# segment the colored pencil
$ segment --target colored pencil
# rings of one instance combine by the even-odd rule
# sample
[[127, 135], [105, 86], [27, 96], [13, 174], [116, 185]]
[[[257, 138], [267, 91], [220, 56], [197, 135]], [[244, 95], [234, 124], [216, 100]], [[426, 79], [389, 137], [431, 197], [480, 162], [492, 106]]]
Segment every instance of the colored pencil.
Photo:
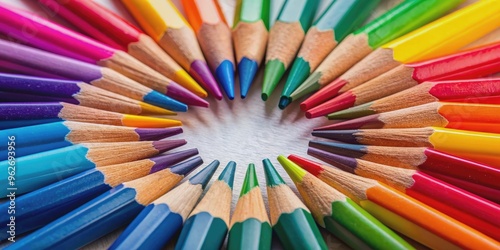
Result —
[[304, 170], [294, 163], [283, 156], [279, 156], [278, 160], [286, 171], [296, 186], [304, 201], [312, 213], [318, 224], [326, 229], [344, 242], [353, 249], [414, 249], [411, 245], [404, 240], [365, 211], [348, 197], [318, 179]]
[[[26, 76], [20, 75], [0, 73], [0, 91], [6, 91], [10, 94], [14, 92], [22, 94], [25, 98], [11, 98], [17, 102], [37, 101], [33, 99], [29, 100], [26, 98], [31, 98], [35, 95], [46, 97], [46, 100], [59, 101], [63, 101], [78, 105], [121, 113], [134, 114], [141, 114], [174, 115], [174, 112], [167, 110], [142, 102], [98, 88], [80, 81], [64, 80]], [[1, 99], [7, 102], [6, 98]], [[20, 97], [18, 94], [16, 97]]]
[[[500, 231], [497, 230], [500, 225], [500, 220], [494, 216], [500, 212], [500, 205], [487, 200], [428, 175], [426, 173], [416, 170], [404, 169], [338, 155], [322, 151], [321, 155], [316, 153], [315, 157], [334, 165], [348, 172], [379, 181], [422, 202], [451, 217], [497, 240], [500, 240]], [[461, 246], [467, 248], [462, 242]]]
[[123, 114], [86, 107], [76, 105], [62, 102], [46, 102], [44, 103], [0, 103], [0, 120], [6, 121], [15, 120], [33, 120], [56, 119], [62, 121], [74, 121], [122, 126], [153, 128], [160, 128], [176, 126], [182, 126], [181, 122], [176, 120], [132, 115]]
[[405, 72], [405, 75], [411, 74], [410, 70], [401, 65], [440, 57], [454, 53], [462, 47], [478, 39], [499, 27], [497, 21], [500, 16], [500, 6], [494, 1], [480, 1], [469, 5], [414, 31], [392, 41], [382, 46], [371, 53], [337, 79], [332, 87], [334, 91], [330, 93], [335, 97], [335, 92], [344, 94], [336, 98], [337, 102], [341, 100], [352, 102], [353, 97], [347, 101], [347, 93], [354, 88], [359, 87], [365, 83], [383, 74], [396, 68]]
[[150, 203], [176, 186], [182, 179], [200, 164], [195, 165], [190, 162], [184, 162], [174, 167], [165, 169], [132, 181], [125, 182], [104, 193], [43, 227], [10, 245], [5, 249], [24, 249], [28, 248], [47, 249], [77, 249], [129, 223]]
[[213, 162], [176, 188], [160, 197], [144, 208], [124, 231], [108, 249], [162, 249], [170, 240], [181, 228], [186, 218], [195, 206], [204, 189], [210, 180], [219, 165], [219, 161], [215, 160]]
[[[192, 105], [207, 107], [208, 103], [204, 100], [190, 92], [175, 82], [162, 75], [125, 52], [111, 47], [61, 26], [50, 21], [26, 12], [20, 11], [0, 5], [0, 32], [14, 38], [38, 48], [54, 53], [101, 66], [110, 68], [142, 84], [181, 102]], [[33, 34], [28, 34], [25, 29], [28, 27], [38, 31]]]
[[437, 173], [433, 172], [425, 171], [429, 175], [436, 178], [448, 183], [452, 185], [489, 200], [498, 204], [500, 204], [500, 189], [490, 187], [460, 179]]
[[121, 1], [144, 30], [148, 34], [175, 60], [185, 69], [211, 94], [218, 100], [222, 100], [222, 94], [204, 58], [200, 47], [196, 39], [194, 32], [182, 15], [170, 0], [161, 1], [125, 0]]
[[421, 147], [397, 147], [375, 146], [362, 145], [320, 141], [310, 141], [308, 153], [312, 153], [320, 150], [349, 157], [357, 158], [368, 161], [404, 168], [427, 171], [465, 180], [469, 182], [475, 183], [497, 189], [500, 189], [500, 184], [498, 180], [500, 177], [500, 169], [490, 166], [458, 157], [429, 148]]
[[275, 233], [276, 233], [285, 249], [328, 249], [328, 248], [309, 210], [285, 183], [270, 161], [264, 158], [263, 163], [266, 177], [268, 200], [269, 204], [271, 224]]
[[[16, 213], [16, 234], [19, 235], [43, 226], [91, 200], [99, 195], [124, 182], [131, 181], [162, 170], [170, 166], [174, 170], [177, 166], [171, 166], [199, 153], [196, 149], [187, 150], [158, 156], [147, 159], [95, 168], [83, 172], [39, 189], [24, 195], [16, 199], [16, 206], [18, 213]], [[1, 240], [5, 239], [10, 236], [6, 233], [8, 229], [6, 226], [2, 226]], [[0, 218], [2, 225], [8, 224], [9, 220], [9, 216], [5, 213]], [[7, 209], [8, 203], [0, 204], [0, 207]], [[201, 165], [201, 158], [197, 158], [200, 163]]]
[[[412, 1], [404, 1], [391, 9], [379, 17], [375, 19], [346, 37], [323, 61], [311, 74], [290, 96], [291, 100], [296, 100], [327, 85], [369, 54], [384, 44], [390, 41], [408, 33], [440, 17], [464, 1], [462, 0], [445, 1], [433, 0], [414, 0]], [[320, 103], [311, 102], [309, 99], [301, 104], [301, 109], [306, 110]]]
[[[309, 172], [329, 185], [340, 189], [349, 194], [357, 203], [371, 211], [370, 207], [382, 207], [396, 214], [430, 232], [428, 235], [419, 235], [419, 232], [406, 229], [406, 233], [435, 249], [450, 249], [445, 245], [453, 244], [460, 248], [470, 248], [493, 249], [498, 248], [499, 244], [498, 242], [460, 222], [402, 193], [397, 189], [395, 189], [371, 179], [358, 176], [333, 168], [324, 166], [306, 159], [295, 156], [290, 156], [290, 158], [297, 162]], [[436, 236], [443, 238], [440, 241]], [[399, 225], [401, 228], [405, 225]], [[431, 234], [435, 234], [434, 238]]]
[[254, 164], [249, 164], [242, 187], [240, 195], [231, 219], [229, 233], [227, 249], [231, 250], [240, 249], [266, 250], [271, 248], [271, 244], [272, 230], [269, 221], [256, 174]]
[[182, 4], [186, 13], [186, 16], [198, 39], [198, 41], [205, 57], [217, 80], [230, 100], [234, 100], [234, 56], [232, 44], [231, 31], [227, 24], [224, 16], [217, 1], [215, 0], [181, 0]]
[[383, 146], [416, 147], [429, 147], [447, 153], [499, 167], [500, 150], [497, 146], [500, 142], [500, 134], [457, 130], [453, 129], [430, 127], [426, 128], [388, 129], [371, 129], [349, 130], [321, 131], [315, 131], [311, 133], [315, 136], [355, 144], [361, 144]]
[[269, 16], [269, 27], [270, 27], [274, 26], [275, 22], [276, 22], [281, 11], [283, 7], [287, 0], [273, 0], [275, 1], [270, 1]]
[[383, 98], [328, 115], [328, 119], [351, 119], [368, 115], [381, 113], [414, 106], [436, 101], [455, 102], [480, 103], [489, 104], [498, 104], [487, 102], [492, 100], [491, 96], [500, 97], [500, 78], [486, 78], [484, 79], [460, 80], [436, 81], [424, 82], [418, 85]]
[[232, 34], [237, 64], [238, 62], [238, 70], [240, 85], [240, 92], [241, 98], [245, 98], [248, 92], [264, 56], [268, 38], [268, 33], [270, 26], [270, 9], [272, 4], [277, 4], [279, 1], [259, 0], [238, 0], [233, 25]]
[[179, 65], [149, 36], [145, 34], [127, 21], [101, 5], [93, 1], [69, 0], [71, 1], [51, 0], [40, 0], [38, 1], [75, 26], [81, 31], [99, 41], [117, 49], [123, 50], [158, 72], [178, 83], [187, 89], [200, 97], [207, 97], [207, 92]]
[[[0, 161], [0, 168], [5, 173], [0, 173], [1, 178], [0, 183], [5, 187], [13, 188], [16, 194], [21, 194], [32, 191], [45, 186], [66, 177], [77, 174], [83, 171], [100, 166], [122, 163], [141, 159], [153, 156], [166, 151], [186, 144], [186, 140], [167, 140], [163, 141], [125, 142], [103, 143], [85, 143], [52, 150], [21, 157], [15, 159], [15, 182], [8, 178], [10, 171], [12, 171], [10, 160]], [[0, 191], [0, 196], [4, 197], [9, 193], [8, 189]]]
[[437, 102], [433, 102], [427, 104], [366, 116], [328, 125], [313, 129], [316, 130], [331, 130], [354, 129], [381, 128], [415, 128], [432, 126], [465, 130], [495, 133], [500, 133], [500, 128], [498, 125], [500, 122], [500, 105], [465, 103]]
[[[404, 194], [370, 179], [358, 176], [342, 171], [324, 166], [312, 161], [296, 155], [289, 155], [287, 158], [296, 164], [330, 186], [339, 190], [350, 198], [369, 213], [385, 225], [405, 236], [431, 249], [461, 249], [445, 240], [434, 233], [426, 229], [426, 226], [422, 227], [412, 216], [405, 216], [398, 210], [399, 208], [393, 209], [390, 205], [378, 204], [373, 195], [368, 196], [363, 186], [371, 184], [383, 190], [391, 198], [396, 198], [396, 200], [401, 200], [405, 208], [416, 210], [423, 210], [425, 215], [430, 212], [431, 215], [442, 215], [426, 205], [420, 206], [419, 202]], [[361, 181], [365, 181], [361, 185], [357, 185]], [[349, 181], [353, 180], [352, 185]], [[344, 179], [335, 178], [339, 177]]]
[[262, 90], [262, 100], [266, 101], [278, 84], [288, 67], [292, 62], [308, 30], [312, 23], [315, 12], [318, 5], [319, 1], [315, 0], [287, 0], [283, 6], [277, 20], [270, 30], [268, 43], [267, 47], [265, 69]]
[[442, 80], [458, 80], [475, 78], [490, 75], [500, 71], [499, 55], [500, 51], [500, 43], [478, 49], [450, 55], [418, 63], [408, 64], [401, 65], [359, 86], [350, 89], [346, 91], [340, 90], [340, 95], [309, 110], [308, 114], [312, 117], [333, 112], [379, 99], [415, 86], [425, 81]]
[[47, 77], [70, 79], [82, 81], [103, 89], [160, 107], [176, 111], [187, 111], [187, 106], [158, 92], [146, 87], [135, 81], [126, 77], [111, 69], [94, 65], [73, 59], [12, 42], [0, 40], [0, 59], [9, 62], [9, 64], [2, 63], [1, 66], [10, 70], [14, 70], [18, 73]]
[[308, 77], [334, 48], [340, 42], [355, 29], [359, 27], [378, 4], [380, 0], [371, 1], [357, 0], [339, 0], [330, 2], [328, 7], [314, 23], [307, 32], [296, 58], [293, 63], [280, 99], [279, 107], [283, 109], [290, 104], [291, 100], [290, 96]]
[[196, 206], [187, 219], [184, 225], [176, 244], [175, 249], [179, 250], [183, 249], [188, 250], [198, 250], [210, 248], [214, 248], [221, 249], [227, 234], [230, 221], [230, 215], [234, 177], [236, 168], [236, 162], [230, 161], [218, 178], [212, 185], [198, 205]]
[[[10, 136], [15, 136], [15, 156], [19, 157], [63, 147], [69, 146], [80, 143], [111, 142], [145, 141], [148, 140], [158, 140], [182, 133], [182, 128], [178, 127], [172, 128], [136, 128], [85, 123], [68, 121], [64, 121], [10, 129], [0, 130], [0, 138], [7, 138]], [[0, 161], [7, 160], [8, 154], [8, 144], [0, 145]]]

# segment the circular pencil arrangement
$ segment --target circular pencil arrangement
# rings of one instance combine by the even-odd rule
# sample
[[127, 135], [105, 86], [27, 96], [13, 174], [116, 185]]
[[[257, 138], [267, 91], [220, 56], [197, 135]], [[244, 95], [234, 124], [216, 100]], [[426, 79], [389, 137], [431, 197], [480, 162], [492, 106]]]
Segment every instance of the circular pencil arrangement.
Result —
[[[6, 249], [78, 249], [122, 227], [126, 227], [108, 248], [113, 249], [161, 249], [176, 240], [174, 249], [270, 249], [274, 232], [284, 249], [327, 249], [332, 247], [322, 236], [328, 232], [353, 249], [414, 249], [423, 246], [433, 249], [500, 249], [500, 78], [491, 77], [500, 71], [500, 0], [483, 0], [466, 4], [461, 0], [408, 0], [394, 6], [384, 14], [361, 26], [381, 1], [339, 0], [321, 3], [315, 0], [238, 0], [232, 29], [228, 25], [216, 0], [181, 0], [185, 18], [171, 1], [121, 0], [143, 32], [97, 2], [77, 0], [38, 0], [52, 15], [61, 17], [77, 28], [82, 34], [22, 10], [0, 3], [0, 33], [10, 39], [0, 39], [0, 133], [3, 143], [0, 147], [0, 195], [7, 201], [0, 204], [0, 239]], [[232, 213], [233, 184], [237, 178], [237, 163], [231, 160], [209, 185], [220, 164], [216, 159], [194, 174], [189, 174], [204, 163], [196, 148], [165, 153], [185, 145], [187, 140], [169, 138], [183, 133], [182, 121], [169, 118], [192, 107], [208, 108], [207, 97], [235, 99], [235, 72], [238, 71], [241, 99], [249, 97], [261, 64], [264, 64], [261, 99], [268, 102], [281, 80], [285, 84], [277, 102], [279, 109], [301, 115], [290, 106], [299, 105], [307, 118], [326, 116], [334, 122], [319, 126], [318, 119], [308, 121], [315, 139], [309, 142], [307, 153], [331, 166], [294, 154], [276, 157], [284, 171], [279, 171], [269, 159], [262, 159], [268, 199], [263, 198], [254, 163], [247, 167], [238, 200]], [[284, 121], [268, 119], [272, 111], [266, 105], [265, 121], [279, 126]], [[297, 130], [287, 128], [285, 137], [294, 133], [306, 129], [300, 126]], [[282, 175], [285, 171], [292, 182], [287, 183]]]

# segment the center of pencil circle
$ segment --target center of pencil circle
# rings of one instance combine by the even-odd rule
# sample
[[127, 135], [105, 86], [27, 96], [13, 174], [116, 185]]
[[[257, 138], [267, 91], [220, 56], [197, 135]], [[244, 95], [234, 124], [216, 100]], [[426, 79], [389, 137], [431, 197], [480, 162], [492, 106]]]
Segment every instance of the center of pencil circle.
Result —
[[[243, 179], [244, 173], [249, 163], [255, 163], [261, 184], [265, 186], [264, 175], [261, 166], [262, 159], [269, 158], [278, 169], [282, 170], [278, 165], [276, 158], [279, 155], [297, 154], [305, 156], [308, 143], [312, 138], [311, 133], [312, 129], [325, 124], [326, 120], [322, 118], [307, 120], [299, 108], [299, 103], [294, 103], [284, 110], [280, 110], [277, 106], [279, 99], [279, 89], [264, 103], [260, 97], [260, 85], [257, 79], [245, 100], [238, 97], [231, 101], [226, 98], [221, 101], [210, 99], [210, 108], [203, 108], [191, 107], [187, 113], [179, 113], [178, 117], [183, 123], [184, 133], [178, 136], [188, 141], [187, 147], [195, 147], [199, 149], [200, 154], [206, 164], [216, 159], [224, 166], [230, 161], [234, 161], [238, 164], [236, 180]], [[235, 183], [235, 188], [241, 186], [241, 183]], [[283, 170], [282, 176], [287, 176]]]

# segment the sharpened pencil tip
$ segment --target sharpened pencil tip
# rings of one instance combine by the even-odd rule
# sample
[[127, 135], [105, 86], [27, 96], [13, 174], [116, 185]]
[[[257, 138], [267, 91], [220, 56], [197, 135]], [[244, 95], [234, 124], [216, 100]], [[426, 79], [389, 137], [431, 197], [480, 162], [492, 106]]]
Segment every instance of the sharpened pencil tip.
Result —
[[236, 167], [236, 163], [234, 161], [230, 161], [220, 175], [218, 179], [218, 180], [226, 182], [231, 189], [233, 188], [234, 179]]
[[343, 170], [354, 174], [356, 172], [354, 172], [357, 166], [357, 162], [355, 158], [348, 157], [335, 154], [318, 149], [314, 148], [309, 148], [308, 150], [308, 154], [315, 157], [336, 167], [343, 169]]
[[135, 131], [139, 136], [141, 141], [150, 140], [158, 140], [175, 135], [182, 133], [183, 131], [181, 127], [176, 127], [172, 128], [139, 128], [135, 129]]
[[267, 62], [265, 68], [263, 84], [262, 89], [262, 94], [267, 94], [266, 101], [268, 96], [270, 96], [278, 84], [282, 77], [285, 72], [285, 67], [283, 63], [277, 59], [273, 60], [271, 60]]
[[310, 63], [303, 58], [299, 56], [294, 62], [291, 69], [284, 88], [281, 95], [289, 97], [306, 79], [307, 79], [311, 72]]
[[172, 98], [166, 96], [156, 91], [152, 91], [143, 97], [144, 102], [157, 106], [168, 109], [174, 111], [181, 112], [185, 112], [189, 109], [187, 105]]
[[172, 166], [173, 165], [198, 154], [198, 151], [195, 147], [194, 149], [190, 149], [173, 153], [165, 154], [158, 156], [150, 158], [150, 160], [154, 162], [154, 164], [151, 168], [150, 173], [151, 174]]
[[377, 112], [375, 110], [371, 109], [372, 104], [373, 106], [373, 101], [368, 103], [362, 104], [354, 107], [343, 110], [329, 114], [327, 117], [331, 120], [336, 119], [352, 119], [370, 115], [374, 114]]
[[269, 159], [265, 159], [263, 160], [262, 160], [264, 167], [266, 179], [267, 186], [271, 187], [273, 186], [277, 186], [282, 184], [286, 184], [274, 167], [270, 161]]
[[189, 73], [195, 77], [203, 86], [206, 89], [218, 100], [222, 100], [223, 97], [219, 87], [210, 70], [206, 62], [198, 60], [196, 60], [191, 63], [191, 67]]
[[259, 185], [255, 169], [255, 165], [252, 163], [250, 164], [249, 164], [242, 187], [240, 195], [240, 197], [246, 194], [256, 187], [259, 187]]
[[291, 103], [291, 99], [288, 97], [284, 96], [283, 95], [280, 99], [278, 107], [282, 110], [283, 110]]
[[290, 160], [298, 165], [302, 168], [306, 170], [310, 173], [315, 176], [318, 176], [323, 171], [323, 167], [318, 163], [300, 156], [294, 155], [289, 155], [288, 158]]
[[301, 183], [304, 176], [307, 172], [296, 164], [285, 157], [281, 155], [280, 154], [277, 159], [283, 167], [290, 177], [294, 183]]
[[160, 153], [176, 148], [186, 144], [187, 142], [187, 141], [183, 139], [178, 139], [180, 140], [172, 140], [154, 141], [153, 144], [154, 148], [158, 150]]
[[228, 60], [224, 60], [216, 69], [215, 71], [218, 82], [220, 83], [226, 94], [229, 99], [232, 100], [234, 99], [234, 64]]
[[251, 86], [259, 66], [257, 62], [246, 57], [243, 57], [239, 63], [238, 65], [238, 69], [240, 84], [240, 91], [241, 97], [242, 99], [247, 98], [246, 97]]
[[217, 169], [220, 163], [218, 160], [215, 160], [212, 162], [189, 179], [189, 182], [194, 185], [196, 185], [200, 184], [202, 187], [204, 189], [213, 175]]
[[321, 130], [322, 131], [314, 131], [313, 130], [312, 135], [317, 137], [329, 139], [344, 142], [353, 144], [357, 144], [358, 143], [356, 133], [360, 131], [358, 130], [329, 130], [325, 131]]
[[177, 164], [171, 167], [170, 170], [171, 172], [176, 174], [185, 176], [198, 167], [202, 164], [203, 164], [203, 159], [199, 156], [196, 157], [188, 160]]

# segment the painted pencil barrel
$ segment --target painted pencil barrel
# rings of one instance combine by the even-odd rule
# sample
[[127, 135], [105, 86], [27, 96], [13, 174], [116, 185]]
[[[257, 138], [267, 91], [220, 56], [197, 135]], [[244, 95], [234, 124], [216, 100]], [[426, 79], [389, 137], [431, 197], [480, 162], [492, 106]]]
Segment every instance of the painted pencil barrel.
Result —
[[228, 249], [232, 250], [243, 249], [248, 249], [261, 250], [270, 249], [270, 244], [272, 232], [270, 225], [266, 222], [262, 222], [254, 218], [250, 218], [242, 222], [238, 222], [233, 224], [231, 228], [228, 245]]
[[285, 249], [294, 249], [298, 250], [303, 249], [327, 249], [322, 237], [310, 212], [304, 210], [299, 208], [290, 213], [284, 213], [279, 217], [277, 222], [273, 225], [273, 229], [279, 237]]
[[[228, 227], [225, 221], [206, 212], [201, 212], [191, 217], [184, 223], [182, 231], [175, 248], [177, 250], [182, 250], [180, 249], [189, 250], [200, 249], [217, 248], [217, 249], [221, 248], [228, 231]], [[198, 232], [206, 232], [203, 239], [199, 239], [194, 237], [192, 238], [186, 234], [191, 231], [194, 230]]]

